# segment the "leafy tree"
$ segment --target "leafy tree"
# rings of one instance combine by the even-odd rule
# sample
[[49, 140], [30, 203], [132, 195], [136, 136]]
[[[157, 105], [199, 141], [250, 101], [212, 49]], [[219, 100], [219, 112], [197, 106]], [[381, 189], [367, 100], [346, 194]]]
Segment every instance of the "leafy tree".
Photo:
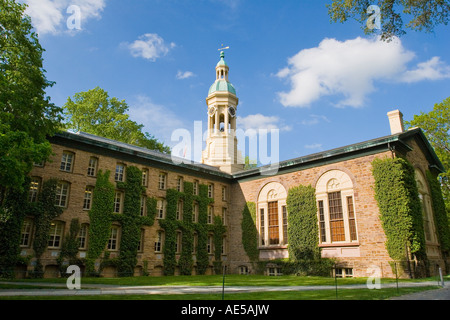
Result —
[[418, 126], [423, 129], [425, 134], [433, 147], [437, 155], [441, 161], [447, 172], [440, 174], [440, 178], [443, 195], [446, 203], [447, 212], [450, 212], [450, 172], [449, 174], [450, 166], [450, 96], [441, 103], [435, 104], [433, 110], [427, 113], [422, 113], [414, 116], [413, 120], [405, 122], [407, 126], [412, 127]]
[[33, 163], [46, 160], [51, 152], [51, 147], [46, 138], [57, 130], [62, 117], [60, 108], [55, 106], [45, 94], [45, 90], [55, 84], [46, 79], [42, 55], [44, 50], [39, 43], [37, 35], [33, 32], [30, 18], [24, 14], [27, 5], [17, 3], [12, 0], [0, 0], [0, 7], [0, 215], [3, 211], [2, 208], [8, 192], [14, 189], [22, 189], [27, 175], [31, 171]]
[[114, 97], [110, 98], [107, 92], [101, 88], [97, 87], [93, 89], [85, 92], [76, 93], [73, 98], [69, 97], [64, 107], [64, 111], [66, 116], [66, 127], [73, 130], [80, 131], [97, 135], [107, 138], [166, 153], [170, 153], [170, 148], [160, 142], [147, 132], [142, 132], [143, 125], [130, 120], [127, 113], [129, 109], [125, 100], [120, 100]]
[[[404, 28], [420, 31], [432, 32], [435, 26], [442, 24], [447, 25], [449, 20], [450, 6], [450, 1], [446, 0], [418, 0], [414, 1], [406, 0], [381, 0], [377, 1], [361, 0], [332, 0], [331, 4], [327, 5], [329, 14], [332, 22], [345, 22], [351, 17], [361, 23], [366, 33], [373, 33], [377, 29], [367, 27], [367, 21], [374, 12], [367, 12], [370, 5], [376, 5], [380, 8], [381, 20], [381, 31], [383, 40], [390, 40], [394, 36], [401, 36], [405, 34]], [[402, 18], [406, 16], [411, 17], [411, 20], [405, 25]]]

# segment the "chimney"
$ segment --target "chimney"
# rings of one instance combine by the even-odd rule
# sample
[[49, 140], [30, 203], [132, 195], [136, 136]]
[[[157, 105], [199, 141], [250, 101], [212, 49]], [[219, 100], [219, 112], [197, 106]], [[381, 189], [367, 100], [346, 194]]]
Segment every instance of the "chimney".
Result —
[[398, 110], [394, 110], [387, 113], [389, 120], [391, 132], [392, 135], [404, 132], [403, 118], [403, 114]]

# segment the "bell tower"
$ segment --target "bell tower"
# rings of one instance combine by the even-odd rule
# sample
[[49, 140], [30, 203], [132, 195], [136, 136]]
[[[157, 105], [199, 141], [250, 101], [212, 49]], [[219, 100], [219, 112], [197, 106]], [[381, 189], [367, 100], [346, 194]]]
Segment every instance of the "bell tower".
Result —
[[244, 168], [242, 156], [237, 148], [236, 127], [237, 108], [239, 101], [236, 95], [236, 91], [233, 85], [228, 81], [229, 67], [224, 59], [225, 57], [224, 51], [220, 52], [220, 60], [216, 66], [216, 79], [210, 88], [206, 99], [206, 103], [208, 108], [208, 127], [206, 143], [206, 148], [202, 154], [202, 163], [217, 167], [223, 171], [231, 174]]

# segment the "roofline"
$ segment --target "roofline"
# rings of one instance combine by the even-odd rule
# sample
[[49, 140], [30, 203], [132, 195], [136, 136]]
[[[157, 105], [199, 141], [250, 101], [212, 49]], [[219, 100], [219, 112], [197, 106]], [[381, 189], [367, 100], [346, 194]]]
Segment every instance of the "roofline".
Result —
[[121, 142], [82, 132], [74, 133], [66, 131], [62, 131], [55, 134], [50, 140], [65, 139], [97, 148], [101, 148], [108, 151], [112, 151], [130, 156], [138, 157], [144, 160], [158, 163], [168, 168], [170, 167], [175, 171], [190, 171], [191, 174], [196, 175], [210, 175], [223, 180], [231, 180], [232, 176], [231, 175], [221, 171], [215, 167], [199, 163], [193, 163], [188, 160], [166, 154], [153, 150]]
[[175, 171], [187, 171], [194, 175], [206, 175], [230, 182], [234, 180], [240, 181], [245, 180], [251, 180], [270, 175], [278, 175], [309, 168], [309, 167], [342, 161], [344, 159], [352, 159], [362, 155], [369, 155], [387, 151], [397, 150], [407, 152], [413, 149], [404, 141], [415, 136], [419, 138], [427, 152], [426, 156], [430, 163], [430, 167], [435, 169], [442, 173], [445, 169], [428, 140], [420, 128], [414, 128], [404, 132], [374, 139], [296, 158], [288, 160], [282, 161], [276, 164], [264, 166], [237, 172], [231, 175], [221, 171], [215, 167], [198, 163], [184, 163], [186, 160], [159, 152], [86, 133], [74, 133], [66, 131], [55, 134], [54, 139], [62, 138], [99, 148], [124, 154], [130, 156], [137, 156], [147, 161], [158, 163], [164, 166], [170, 167]]

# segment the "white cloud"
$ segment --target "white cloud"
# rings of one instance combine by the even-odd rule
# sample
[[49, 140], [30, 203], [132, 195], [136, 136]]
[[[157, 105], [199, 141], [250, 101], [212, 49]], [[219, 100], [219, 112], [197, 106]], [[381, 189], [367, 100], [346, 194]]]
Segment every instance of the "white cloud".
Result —
[[403, 82], [410, 83], [416, 82], [424, 80], [440, 80], [446, 78], [450, 78], [450, 67], [446, 65], [441, 61], [439, 57], [434, 57], [429, 60], [425, 62], [419, 63], [417, 64], [417, 68], [413, 70], [406, 71], [403, 75], [400, 80]]
[[184, 127], [183, 122], [173, 111], [162, 105], [156, 104], [146, 95], [139, 95], [133, 99], [129, 105], [129, 115], [132, 120], [144, 125], [144, 130], [155, 136], [155, 138], [163, 142], [167, 145], [172, 145], [171, 138], [172, 132], [177, 129]]
[[175, 43], [166, 44], [163, 38], [162, 38], [157, 34], [148, 33], [141, 36], [131, 44], [125, 43], [124, 44], [130, 51], [133, 57], [141, 57], [148, 60], [155, 61], [156, 59], [166, 55], [170, 50], [176, 46]]
[[274, 129], [278, 129], [281, 131], [288, 131], [292, 130], [292, 127], [287, 125], [283, 124], [279, 117], [273, 116], [265, 116], [261, 114], [255, 114], [253, 115], [249, 115], [245, 117], [237, 117], [237, 125], [245, 130], [245, 131], [250, 129], [254, 130], [265, 129], [270, 130]]
[[176, 78], [180, 80], [189, 78], [195, 76], [195, 74], [193, 72], [189, 71], [181, 72], [183, 71], [178, 71], [176, 77]]
[[281, 79], [286, 79], [291, 86], [290, 91], [278, 93], [280, 101], [285, 107], [308, 107], [312, 103], [324, 96], [331, 96], [335, 95], [344, 97], [335, 106], [340, 106], [363, 107], [367, 95], [376, 90], [374, 81], [383, 81], [410, 82], [424, 80], [436, 80], [448, 76], [450, 72], [446, 66], [436, 57], [427, 62], [418, 64], [417, 69], [408, 71], [407, 64], [415, 58], [415, 54], [405, 49], [398, 37], [389, 42], [381, 41], [377, 39], [366, 39], [358, 37], [358, 38], [341, 42], [334, 39], [324, 39], [318, 47], [302, 50], [288, 60], [288, 66], [280, 70], [276, 75]]
[[67, 28], [67, 22], [72, 14], [67, 12], [68, 6], [76, 6], [79, 8], [80, 16], [80, 29], [82, 29], [87, 20], [94, 18], [100, 18], [102, 12], [106, 5], [106, 0], [23, 0], [28, 6], [25, 13], [30, 16], [34, 27], [39, 35], [48, 34], [57, 34], [63, 32], [72, 32], [74, 31]]

